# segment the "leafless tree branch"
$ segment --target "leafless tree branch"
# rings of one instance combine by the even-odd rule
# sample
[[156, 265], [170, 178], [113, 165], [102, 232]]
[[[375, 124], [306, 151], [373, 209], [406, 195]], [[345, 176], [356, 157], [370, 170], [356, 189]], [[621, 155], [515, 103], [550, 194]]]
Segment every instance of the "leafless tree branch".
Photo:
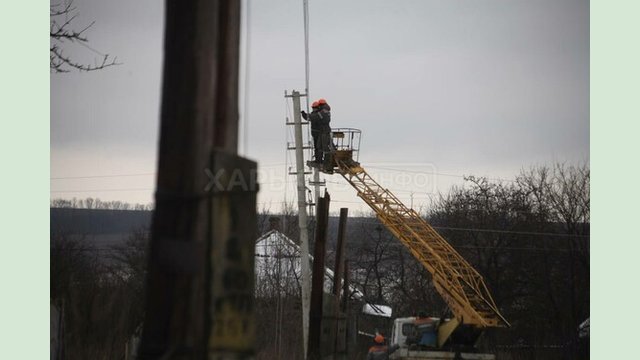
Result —
[[74, 1], [64, 4], [55, 4], [50, 6], [50, 39], [51, 43], [50, 48], [50, 71], [56, 73], [66, 73], [73, 69], [81, 71], [93, 71], [103, 69], [110, 66], [119, 65], [116, 61], [116, 57], [111, 58], [109, 54], [100, 54], [103, 58], [100, 60], [94, 59], [94, 65], [86, 64], [76, 61], [63, 54], [61, 44], [67, 41], [79, 44], [87, 47], [88, 39], [83, 34], [96, 23], [93, 22], [79, 31], [73, 30], [72, 25], [73, 21], [77, 18], [76, 8], [72, 6]]

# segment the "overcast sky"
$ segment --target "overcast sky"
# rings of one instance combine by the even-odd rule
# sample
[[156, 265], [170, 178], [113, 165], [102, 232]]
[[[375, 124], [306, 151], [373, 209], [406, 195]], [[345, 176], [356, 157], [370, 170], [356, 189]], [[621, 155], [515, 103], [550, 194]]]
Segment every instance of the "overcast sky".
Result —
[[[454, 184], [462, 184], [462, 174], [511, 179], [523, 168], [556, 162], [580, 163], [589, 162], [589, 2], [585, 0], [470, 1], [382, 0], [350, 1], [310, 0], [310, 92], [313, 99], [325, 97], [332, 106], [332, 126], [363, 129], [361, 162], [376, 177], [409, 203], [413, 192], [414, 207], [424, 206], [434, 193], [447, 191]], [[76, 0], [78, 28], [96, 21], [87, 34], [91, 48], [68, 45], [64, 52], [81, 61], [91, 62], [102, 53], [114, 54], [122, 65], [95, 72], [51, 74], [51, 197], [88, 197], [146, 203], [152, 200], [158, 136], [164, 11], [162, 1]], [[250, 22], [243, 22], [243, 32], [251, 34], [248, 51], [243, 37], [243, 75], [248, 57], [248, 133], [241, 132], [240, 151], [247, 147], [247, 156], [258, 161], [264, 184], [258, 202], [276, 211], [284, 197], [291, 201], [295, 195], [294, 178], [287, 175], [286, 143], [289, 139], [284, 120], [290, 106], [283, 97], [285, 90], [304, 90], [304, 49], [302, 0], [250, 0]], [[326, 178], [336, 206], [365, 209], [337, 175]], [[239, 106], [244, 119], [244, 100]]]

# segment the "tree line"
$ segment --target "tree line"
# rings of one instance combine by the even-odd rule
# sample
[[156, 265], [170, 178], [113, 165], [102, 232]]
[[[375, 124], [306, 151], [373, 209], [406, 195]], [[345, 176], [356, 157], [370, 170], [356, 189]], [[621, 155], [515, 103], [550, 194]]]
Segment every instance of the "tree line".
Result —
[[[486, 332], [479, 344], [482, 350], [493, 352], [503, 359], [582, 359], [588, 357], [588, 339], [579, 338], [577, 326], [589, 316], [589, 298], [590, 170], [588, 165], [539, 166], [524, 170], [512, 181], [500, 181], [470, 176], [464, 183], [439, 196], [423, 215], [483, 276], [498, 307], [511, 324], [510, 328]], [[108, 250], [94, 249], [82, 239], [62, 234], [51, 234], [51, 297], [56, 301], [65, 303], [67, 358], [120, 358], [127, 341], [140, 325], [144, 311], [143, 293], [148, 235], [147, 231], [136, 231], [125, 244]], [[430, 275], [374, 217], [349, 218], [347, 236], [347, 256], [351, 281], [361, 292], [366, 302], [392, 306], [394, 317], [409, 316], [423, 310], [433, 316], [451, 316], [450, 312], [433, 287]], [[256, 327], [275, 337], [258, 336], [258, 359], [265, 359], [301, 355], [300, 320], [301, 312], [299, 285], [291, 248], [278, 248], [274, 259], [256, 259], [261, 273], [256, 282]], [[296, 242], [298, 238], [297, 217], [294, 207], [290, 206], [278, 215], [280, 232]], [[256, 238], [270, 229], [269, 218], [274, 216], [263, 209]], [[327, 267], [333, 266], [333, 241], [328, 241]], [[75, 202], [86, 208], [96, 208], [95, 201], [88, 206], [85, 200]]]
[[86, 209], [118, 210], [126, 210], [149, 211], [153, 210], [153, 204], [130, 203], [121, 201], [104, 201], [98, 198], [88, 197], [84, 199], [79, 199], [74, 197], [70, 199], [58, 198], [50, 200], [50, 208], [63, 208]]
[[[589, 339], [580, 339], [577, 330], [580, 323], [589, 317], [589, 282], [590, 274], [589, 251], [589, 195], [590, 171], [588, 165], [576, 166], [557, 164], [550, 167], [545, 166], [535, 167], [522, 172], [514, 181], [502, 182], [479, 177], [467, 177], [464, 186], [454, 187], [449, 193], [441, 195], [424, 216], [484, 278], [501, 312], [511, 322], [511, 328], [486, 332], [481, 345], [488, 351], [501, 354], [500, 358], [534, 359], [539, 358], [585, 358]], [[354, 272], [353, 279], [371, 302], [393, 306], [395, 316], [409, 316], [422, 309], [435, 316], [450, 316], [446, 306], [435, 291], [429, 274], [392, 235], [375, 222], [358, 224], [360, 237], [349, 238], [351, 262]]]

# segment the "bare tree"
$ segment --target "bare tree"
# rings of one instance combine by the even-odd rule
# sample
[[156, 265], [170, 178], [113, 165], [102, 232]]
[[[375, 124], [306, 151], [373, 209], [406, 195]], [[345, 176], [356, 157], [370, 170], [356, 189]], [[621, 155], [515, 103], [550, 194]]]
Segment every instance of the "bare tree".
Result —
[[[517, 354], [543, 358], [579, 358], [577, 325], [589, 315], [589, 165], [575, 166], [556, 164], [523, 170], [514, 182], [494, 182], [484, 178], [468, 177], [466, 186], [455, 188], [437, 201], [430, 215], [430, 219], [443, 235], [484, 277], [496, 302], [513, 325], [509, 332], [494, 332], [483, 338], [486, 345], [517, 344], [523, 345]], [[550, 348], [556, 349], [553, 355]]]
[[[95, 23], [93, 22], [79, 30], [73, 29], [73, 23], [76, 19], [78, 15], [77, 9], [73, 5], [72, 1], [50, 5], [50, 71], [56, 73], [66, 73], [73, 69], [81, 71], [91, 71], [103, 69], [110, 66], [119, 65], [116, 61], [116, 57], [110, 58], [110, 54], [102, 54], [88, 46], [88, 40], [84, 33]], [[65, 54], [62, 47], [66, 43], [72, 43], [79, 44], [102, 56], [102, 60], [95, 59], [93, 64], [86, 64], [72, 59]]]
[[[565, 239], [553, 241], [562, 244], [565, 250], [561, 266], [550, 261], [548, 251], [542, 260], [546, 269], [539, 278], [544, 280], [544, 286], [556, 318], [562, 321], [560, 329], [570, 352], [568, 356], [573, 358], [579, 349], [575, 347], [579, 344], [578, 334], [575, 329], [589, 314], [589, 284], [590, 272], [589, 249], [590, 215], [590, 169], [587, 164], [577, 165], [556, 164], [552, 167], [540, 166], [523, 173], [518, 178], [518, 182], [530, 195], [537, 208], [545, 215], [547, 223], [561, 226], [558, 230], [566, 234]], [[546, 247], [554, 245], [546, 243]]]
[[[499, 354], [501, 358], [584, 358], [584, 345], [578, 338], [577, 326], [589, 315], [589, 165], [575, 166], [556, 164], [551, 166], [535, 167], [524, 171], [513, 181], [498, 182], [484, 178], [468, 176], [464, 186], [455, 187], [434, 202], [428, 214], [429, 221], [485, 279], [497, 304], [513, 326], [509, 331], [486, 332], [480, 345], [481, 349]], [[422, 309], [435, 316], [447, 316], [447, 306], [437, 295], [430, 276], [423, 266], [386, 232], [378, 231], [379, 220], [364, 220], [362, 226], [349, 237], [352, 280], [363, 292], [367, 300], [392, 306], [395, 316], [406, 316]]]
[[[300, 252], [295, 243], [280, 232], [272, 232], [268, 231], [256, 245], [255, 286], [256, 321], [259, 329], [270, 329], [270, 337], [258, 337], [256, 359], [278, 359], [282, 358], [295, 359], [302, 359], [302, 336], [298, 330], [302, 316], [300, 296]], [[288, 216], [283, 214], [283, 219], [287, 220]], [[262, 213], [263, 218], [267, 218], [266, 214]]]
[[92, 198], [90, 197], [85, 199], [79, 199], [75, 198], [69, 199], [52, 199], [50, 202], [50, 207], [55, 208], [64, 208], [87, 209], [117, 210], [125, 210], [148, 211], [154, 210], [153, 203], [145, 204], [138, 204], [140, 203], [133, 204], [120, 201], [103, 201], [98, 198]]
[[96, 248], [83, 236], [76, 236], [66, 233], [52, 233], [50, 241], [50, 278], [51, 298], [53, 303], [64, 304], [64, 321], [62, 343], [65, 359], [122, 359], [124, 355], [125, 345], [142, 321], [144, 312], [143, 287], [148, 237], [148, 231], [142, 229], [132, 233], [125, 245], [109, 248]]

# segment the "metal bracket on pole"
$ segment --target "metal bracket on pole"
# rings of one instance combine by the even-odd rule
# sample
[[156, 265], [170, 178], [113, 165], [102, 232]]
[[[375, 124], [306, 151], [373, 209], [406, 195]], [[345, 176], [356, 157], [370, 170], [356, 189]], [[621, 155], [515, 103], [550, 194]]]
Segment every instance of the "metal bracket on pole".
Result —
[[[300, 93], [295, 90], [293, 90], [291, 95], [288, 95], [286, 89], [285, 92], [285, 97], [288, 98], [301, 97], [305, 97], [308, 95]], [[295, 96], [294, 94], [295, 92]]]

